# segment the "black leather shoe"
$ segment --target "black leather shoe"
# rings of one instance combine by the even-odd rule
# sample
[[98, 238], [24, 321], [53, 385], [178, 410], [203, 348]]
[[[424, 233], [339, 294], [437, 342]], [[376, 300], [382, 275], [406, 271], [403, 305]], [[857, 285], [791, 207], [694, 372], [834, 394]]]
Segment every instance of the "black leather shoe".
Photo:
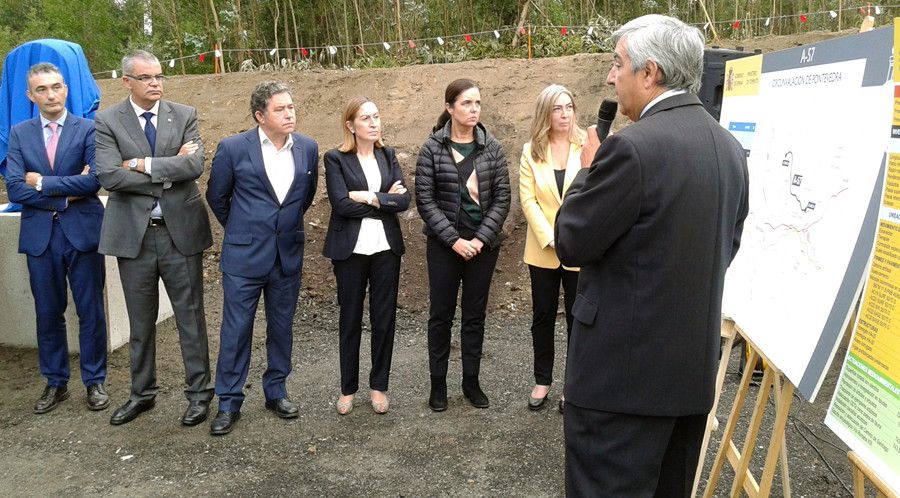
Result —
[[480, 387], [477, 377], [463, 377], [462, 389], [464, 395], [475, 408], [489, 408], [489, 401], [487, 397]]
[[546, 395], [542, 398], [534, 398], [529, 395], [528, 406], [529, 410], [536, 411], [542, 409], [545, 403], [548, 400], [548, 396]]
[[110, 404], [110, 399], [103, 385], [98, 383], [87, 387], [87, 403], [89, 410], [96, 411], [105, 410]]
[[182, 426], [195, 426], [206, 420], [208, 416], [209, 401], [201, 400], [191, 400], [181, 419]]
[[53, 386], [47, 385], [38, 401], [36, 403], [33, 410], [35, 414], [42, 414], [47, 413], [55, 409], [60, 402], [68, 398], [69, 394], [66, 385], [58, 386]]
[[431, 376], [431, 390], [428, 403], [432, 411], [439, 412], [445, 411], [448, 406], [446, 382], [446, 377], [440, 376]]
[[285, 419], [297, 418], [299, 415], [299, 408], [297, 404], [292, 402], [286, 397], [273, 400], [268, 400], [264, 403], [266, 408], [275, 412], [278, 417]]
[[226, 412], [219, 410], [210, 425], [210, 435], [225, 435], [231, 432], [235, 424], [240, 418], [240, 412]]
[[155, 399], [141, 400], [129, 400], [114, 412], [110, 420], [110, 424], [115, 426], [127, 423], [133, 420], [142, 413], [151, 409], [155, 406]]

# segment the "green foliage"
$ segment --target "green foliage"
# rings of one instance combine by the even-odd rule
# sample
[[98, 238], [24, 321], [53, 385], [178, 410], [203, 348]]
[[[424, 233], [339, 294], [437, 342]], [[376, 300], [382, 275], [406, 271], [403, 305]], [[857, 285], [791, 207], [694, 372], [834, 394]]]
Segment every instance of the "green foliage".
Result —
[[[0, 1], [0, 55], [28, 40], [47, 37], [63, 38], [82, 44], [93, 72], [114, 70], [124, 52], [138, 47], [157, 54], [168, 72], [209, 73], [213, 71], [212, 52], [217, 42], [227, 51], [226, 63], [231, 71], [271, 64], [276, 68], [329, 67], [359, 68], [454, 62], [489, 57], [523, 58], [529, 56], [525, 40], [512, 47], [513, 32], [527, 3], [526, 25], [532, 26], [532, 56], [544, 57], [610, 50], [608, 35], [618, 24], [647, 13], [670, 14], [701, 27], [707, 20], [696, 0], [6, 0]], [[782, 34], [821, 29], [838, 29], [837, 21], [826, 14], [809, 15], [807, 24], [799, 24], [799, 14], [839, 9], [840, 0], [780, 0], [776, 3], [732, 0], [706, 1], [710, 16], [721, 37], [737, 39], [771, 33]], [[736, 14], [741, 18], [774, 19], [768, 28], [761, 22], [743, 22], [739, 30], [730, 28]], [[842, 28], [858, 24], [860, 17], [856, 11], [844, 11]], [[889, 24], [897, 9], [883, 6], [877, 25]], [[466, 33], [476, 34], [472, 44], [456, 37]], [[332, 56], [324, 47], [331, 45], [342, 47]], [[267, 51], [276, 46], [279, 51], [274, 62]], [[393, 44], [389, 52], [379, 46], [384, 40]], [[145, 18], [151, 21], [152, 33], [145, 33]], [[490, 34], [495, 28], [502, 31], [499, 41]], [[447, 40], [443, 47], [434, 41], [439, 35]], [[417, 40], [415, 49], [407, 48], [408, 39]], [[560, 26], [570, 27], [567, 36], [561, 36]], [[309, 50], [306, 59], [298, 51], [302, 46]], [[207, 53], [205, 62], [198, 61], [197, 53]], [[365, 43], [365, 50], [346, 48]], [[587, 26], [594, 26], [593, 34], [586, 34]], [[166, 62], [177, 59], [174, 69]]]

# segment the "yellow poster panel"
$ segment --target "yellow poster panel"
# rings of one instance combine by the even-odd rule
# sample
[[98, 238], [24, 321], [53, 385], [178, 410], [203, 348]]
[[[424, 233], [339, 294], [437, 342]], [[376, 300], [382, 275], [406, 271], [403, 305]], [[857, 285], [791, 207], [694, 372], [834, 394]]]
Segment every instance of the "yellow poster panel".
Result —
[[900, 385], [900, 332], [900, 263], [900, 225], [886, 220], [880, 220], [869, 279], [861, 309], [853, 342], [851, 346], [851, 353], [877, 371], [894, 386]]
[[757, 55], [749, 57], [727, 61], [724, 86], [724, 97], [741, 96], [753, 96], [758, 95], [759, 91], [761, 70], [763, 55]]

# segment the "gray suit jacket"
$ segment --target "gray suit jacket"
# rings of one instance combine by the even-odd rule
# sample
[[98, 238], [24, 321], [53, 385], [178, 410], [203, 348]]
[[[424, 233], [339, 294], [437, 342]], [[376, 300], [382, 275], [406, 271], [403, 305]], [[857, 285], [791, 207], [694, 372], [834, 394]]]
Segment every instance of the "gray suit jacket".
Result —
[[[110, 194], [102, 226], [99, 253], [119, 257], [134, 258], [138, 256], [155, 198], [159, 199], [168, 230], [175, 246], [182, 255], [196, 255], [212, 245], [212, 241], [208, 215], [196, 182], [203, 172], [204, 154], [197, 123], [197, 114], [194, 108], [166, 101], [160, 101], [157, 128], [156, 151], [152, 154], [141, 125], [128, 99], [96, 115], [96, 152], [97, 176], [101, 184]], [[121, 163], [127, 159], [152, 157], [151, 175], [123, 169]], [[177, 156], [182, 145], [190, 139], [201, 145], [195, 154]], [[171, 182], [171, 187], [163, 188], [167, 182]]]
[[556, 219], [556, 250], [563, 265], [581, 267], [577, 294], [572, 310], [574, 321], [569, 342], [565, 382], [565, 401], [579, 407], [610, 412], [654, 416], [682, 416], [708, 413], [712, 404], [719, 353], [722, 291], [725, 272], [738, 249], [744, 221], [748, 211], [748, 174], [744, 152], [735, 138], [710, 117], [694, 94], [681, 94], [659, 101], [637, 122], [604, 140], [590, 168], [577, 173]]

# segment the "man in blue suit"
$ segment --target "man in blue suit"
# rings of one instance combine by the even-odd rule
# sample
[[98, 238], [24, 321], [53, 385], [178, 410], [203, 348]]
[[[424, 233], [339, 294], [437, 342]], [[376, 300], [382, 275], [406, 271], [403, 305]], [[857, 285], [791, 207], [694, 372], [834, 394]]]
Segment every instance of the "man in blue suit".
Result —
[[292, 324], [299, 294], [304, 242], [303, 215], [311, 204], [316, 191], [318, 144], [310, 138], [294, 132], [295, 110], [289, 88], [280, 82], [268, 81], [258, 84], [251, 95], [250, 110], [259, 127], [221, 140], [213, 160], [206, 196], [210, 208], [225, 230], [221, 259], [224, 299], [215, 392], [219, 397], [218, 413], [209, 427], [212, 435], [228, 434], [240, 416], [240, 409], [244, 399], [243, 389], [249, 369], [254, 318], [261, 293], [265, 295], [267, 368], [262, 379], [266, 407], [282, 418], [296, 418], [299, 413], [298, 406], [289, 400], [284, 381], [291, 371]]
[[35, 304], [40, 369], [48, 384], [34, 408], [34, 414], [48, 413], [69, 396], [67, 386], [69, 374], [67, 335], [64, 314], [68, 301], [66, 283], [68, 277], [79, 320], [79, 335], [81, 378], [87, 389], [87, 403], [90, 410], [103, 410], [109, 406], [109, 398], [103, 386], [106, 376], [107, 327], [105, 318], [103, 292], [105, 273], [103, 257], [97, 251], [104, 208], [97, 195], [100, 186], [95, 174], [95, 147], [94, 122], [68, 113], [66, 109], [67, 87], [58, 68], [50, 63], [38, 63], [27, 72], [27, 97], [40, 108], [40, 116], [23, 122], [13, 127], [10, 134], [6, 180], [9, 199], [22, 205], [19, 252], [26, 254], [32, 292]]

